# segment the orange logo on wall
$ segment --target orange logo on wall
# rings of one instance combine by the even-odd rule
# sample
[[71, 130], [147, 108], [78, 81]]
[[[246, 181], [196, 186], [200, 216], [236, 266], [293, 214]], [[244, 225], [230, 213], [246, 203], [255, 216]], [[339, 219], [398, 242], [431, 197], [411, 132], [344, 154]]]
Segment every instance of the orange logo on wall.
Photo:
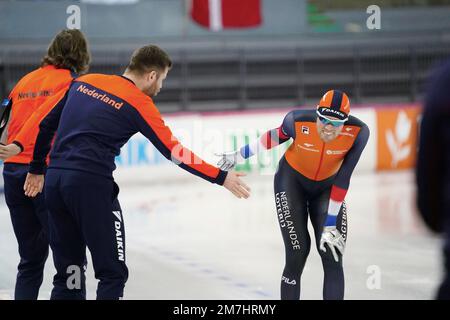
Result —
[[416, 156], [416, 149], [418, 141], [418, 118], [421, 112], [420, 107], [413, 107], [409, 108], [389, 108], [377, 110], [377, 138], [378, 142], [377, 149], [377, 170], [394, 169], [407, 169], [415, 166]]

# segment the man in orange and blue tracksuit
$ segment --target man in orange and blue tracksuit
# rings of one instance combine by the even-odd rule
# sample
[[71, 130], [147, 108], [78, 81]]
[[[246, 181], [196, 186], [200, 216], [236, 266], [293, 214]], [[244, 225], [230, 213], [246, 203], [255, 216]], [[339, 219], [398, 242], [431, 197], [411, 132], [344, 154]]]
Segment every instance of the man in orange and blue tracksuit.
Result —
[[[68, 280], [75, 268], [84, 275], [84, 259], [87, 246], [91, 252], [95, 276], [99, 280], [96, 299], [119, 299], [123, 297], [124, 286], [128, 276], [125, 251], [125, 234], [123, 217], [117, 197], [119, 190], [113, 179], [112, 173], [115, 169], [115, 157], [120, 153], [120, 149], [135, 133], [142, 132], [162, 154], [185, 170], [210, 182], [222, 185], [238, 197], [248, 198], [248, 189], [239, 179], [240, 174], [222, 171], [202, 160], [180, 144], [165, 124], [151, 97], [159, 92], [172, 64], [167, 54], [156, 46], [150, 45], [138, 49], [133, 55], [125, 73], [121, 76], [97, 74], [86, 75], [75, 79], [68, 91], [47, 103], [48, 113], [39, 125], [40, 129], [29, 170], [30, 175], [25, 184], [26, 193], [33, 196], [37, 193], [45, 171], [45, 196], [49, 211], [50, 242], [57, 271], [51, 299], [84, 299], [83, 291], [75, 286], [68, 286]], [[57, 134], [50, 156], [50, 163], [47, 169], [45, 161], [57, 129]], [[20, 144], [20, 135], [15, 142]]]
[[[47, 214], [43, 194], [33, 198], [27, 197], [24, 193], [23, 187], [29, 169], [28, 165], [32, 158], [35, 140], [38, 133], [38, 126], [30, 127], [30, 129], [20, 142], [14, 142], [23, 152], [14, 156], [2, 151], [0, 158], [6, 159], [3, 172], [5, 197], [10, 213], [14, 231], [18, 244], [20, 260], [15, 288], [15, 299], [37, 299], [43, 278], [43, 270], [48, 255]], [[8, 143], [12, 143], [16, 138], [27, 121], [38, 110], [40, 106], [60, 92], [65, 92], [78, 72], [86, 70], [90, 59], [86, 40], [81, 32], [77, 30], [64, 30], [56, 35], [49, 47], [41, 67], [31, 72], [22, 78], [13, 89], [8, 98], [3, 101], [4, 121], [7, 125], [2, 127]]]

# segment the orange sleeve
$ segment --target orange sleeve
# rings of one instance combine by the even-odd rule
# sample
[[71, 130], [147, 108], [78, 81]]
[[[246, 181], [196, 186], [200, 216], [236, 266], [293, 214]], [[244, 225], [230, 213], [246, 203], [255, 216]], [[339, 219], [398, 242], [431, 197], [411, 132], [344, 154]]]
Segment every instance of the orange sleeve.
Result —
[[147, 102], [144, 107], [135, 107], [138, 113], [137, 120], [139, 131], [149, 139], [153, 144], [165, 157], [178, 165], [185, 170], [208, 181], [222, 185], [226, 177], [226, 172], [204, 161], [189, 149], [183, 146], [173, 134], [168, 126], [166, 126], [157, 108], [150, 102], [150, 107]]

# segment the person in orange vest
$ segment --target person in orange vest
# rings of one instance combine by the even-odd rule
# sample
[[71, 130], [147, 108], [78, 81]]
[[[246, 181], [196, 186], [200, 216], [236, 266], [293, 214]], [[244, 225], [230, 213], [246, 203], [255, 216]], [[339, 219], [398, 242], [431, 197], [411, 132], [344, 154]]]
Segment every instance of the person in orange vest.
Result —
[[315, 110], [295, 110], [287, 114], [281, 126], [265, 133], [257, 140], [236, 151], [220, 154], [221, 158], [218, 165], [222, 170], [229, 170], [239, 163], [263, 150], [268, 150], [293, 138], [292, 143], [281, 159], [274, 180], [275, 201], [278, 219], [284, 242], [286, 262], [281, 280], [281, 299], [300, 299], [300, 278], [310, 250], [311, 241], [307, 228], [308, 215], [314, 227], [316, 245], [321, 257], [324, 270], [323, 298], [339, 300], [344, 298], [344, 275], [342, 261], [348, 230], [345, 198], [353, 171], [368, 141], [369, 131], [367, 125], [355, 117], [350, 115], [350, 100], [344, 92], [337, 90], [330, 90], [324, 94]]
[[[49, 249], [47, 211], [42, 193], [33, 198], [26, 196], [23, 188], [32, 158], [36, 139], [39, 129], [37, 125], [29, 127], [20, 143], [15, 141], [28, 119], [32, 117], [44, 103], [61, 92], [66, 92], [76, 75], [87, 71], [90, 60], [90, 56], [87, 42], [82, 32], [78, 30], [62, 30], [54, 38], [50, 44], [40, 67], [24, 76], [15, 86], [8, 97], [2, 102], [3, 118], [0, 135], [4, 137], [10, 148], [3, 147], [0, 151], [0, 159], [5, 160], [3, 173], [5, 198], [10, 212], [14, 232], [17, 239], [20, 258], [14, 294], [15, 299], [37, 299], [43, 279], [43, 272]], [[18, 150], [23, 150], [20, 154], [16, 154]]]
[[[159, 93], [172, 65], [170, 58], [162, 49], [154, 45], [147, 45], [135, 51], [123, 75], [88, 74], [75, 79], [68, 90], [43, 105], [46, 115], [40, 123], [33, 156], [25, 186], [25, 195], [34, 196], [41, 192], [45, 173], [45, 196], [49, 211], [50, 242], [57, 274], [54, 279], [51, 299], [85, 299], [85, 294], [77, 287], [68, 287], [67, 282], [75, 265], [84, 276], [84, 259], [87, 245], [91, 254], [96, 277], [99, 281], [97, 289], [97, 299], [123, 299], [125, 284], [128, 278], [128, 269], [126, 264], [125, 233], [123, 214], [118, 199], [119, 187], [114, 181], [115, 159], [123, 145], [137, 132], [141, 133], [167, 158], [186, 171], [207, 181], [224, 187], [239, 198], [249, 198], [250, 190], [240, 178], [244, 173], [226, 172], [204, 161], [180, 143], [166, 124], [152, 99]], [[48, 169], [45, 161], [56, 133], [56, 137], [50, 155], [50, 162]], [[18, 136], [13, 143], [21, 144], [22, 137]]]

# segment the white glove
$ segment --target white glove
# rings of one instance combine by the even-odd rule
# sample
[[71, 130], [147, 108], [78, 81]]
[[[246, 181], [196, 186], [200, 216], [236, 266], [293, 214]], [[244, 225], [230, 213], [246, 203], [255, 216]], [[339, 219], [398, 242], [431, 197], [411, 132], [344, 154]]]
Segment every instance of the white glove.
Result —
[[324, 228], [320, 241], [320, 250], [326, 252], [325, 244], [329, 244], [328, 245], [331, 251], [336, 262], [340, 261], [337, 253], [336, 248], [343, 256], [345, 248], [345, 241], [341, 233], [337, 230], [335, 226], [329, 226]]
[[236, 165], [244, 162], [245, 160], [242, 156], [239, 151], [234, 151], [230, 152], [220, 153], [215, 153], [216, 157], [217, 156], [222, 158], [218, 161], [217, 165], [221, 170], [226, 171], [232, 170]]

